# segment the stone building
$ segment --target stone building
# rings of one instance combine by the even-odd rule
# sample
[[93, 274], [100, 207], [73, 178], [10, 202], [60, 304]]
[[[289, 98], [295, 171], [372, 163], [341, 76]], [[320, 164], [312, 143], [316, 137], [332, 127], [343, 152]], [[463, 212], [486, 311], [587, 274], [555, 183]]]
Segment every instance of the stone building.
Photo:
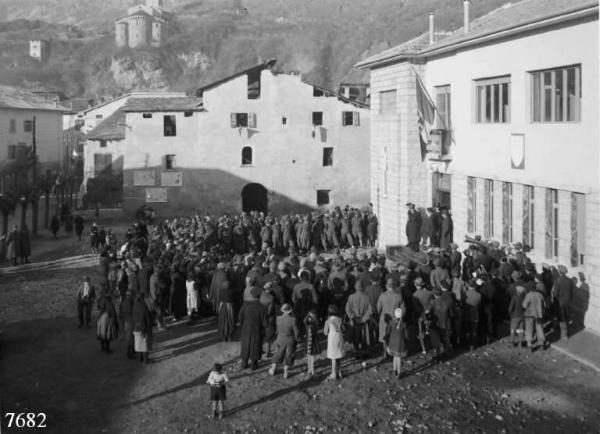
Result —
[[134, 48], [148, 46], [159, 47], [164, 40], [167, 24], [173, 18], [173, 14], [164, 10], [163, 4], [163, 0], [146, 0], [146, 4], [141, 4], [128, 9], [127, 16], [116, 21], [115, 24], [115, 42], [118, 47], [127, 47]]
[[[464, 27], [438, 39], [431, 16], [429, 33], [366, 59], [357, 66], [371, 70], [371, 199], [380, 220], [382, 245], [405, 243], [406, 203], [410, 201], [424, 208], [438, 202], [451, 208], [454, 223], [454, 240], [464, 246], [465, 237], [479, 235], [505, 244], [520, 242], [531, 247], [531, 256], [536, 263], [563, 264], [569, 267], [569, 274], [577, 279], [579, 288], [577, 308], [583, 312], [586, 326], [600, 332], [600, 158], [598, 118], [598, 2], [593, 0], [524, 0], [506, 5], [471, 22], [469, 18], [470, 1], [464, 1], [465, 19]], [[433, 124], [419, 129], [417, 73], [437, 111]], [[430, 133], [430, 142], [424, 147], [426, 133]]]
[[34, 58], [42, 62], [46, 61], [49, 56], [50, 46], [49, 41], [45, 40], [29, 40], [29, 53], [30, 57]]
[[130, 100], [123, 108], [126, 114], [126, 125], [124, 147], [124, 207], [127, 213], [148, 202], [162, 215], [175, 215], [196, 210], [215, 212], [236, 212], [252, 209], [280, 212], [341, 205], [366, 206], [369, 201], [369, 111], [367, 106], [347, 99], [325, 89], [305, 83], [298, 74], [278, 73], [273, 70], [274, 59], [199, 89], [196, 97], [165, 99]]

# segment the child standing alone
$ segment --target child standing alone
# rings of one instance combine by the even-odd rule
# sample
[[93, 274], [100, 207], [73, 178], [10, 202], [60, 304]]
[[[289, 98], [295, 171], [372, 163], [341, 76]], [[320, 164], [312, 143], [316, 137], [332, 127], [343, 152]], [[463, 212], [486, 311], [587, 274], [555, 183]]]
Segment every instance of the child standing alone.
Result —
[[218, 416], [220, 420], [223, 418], [224, 406], [224, 402], [226, 399], [226, 385], [229, 381], [228, 377], [223, 371], [222, 365], [216, 362], [208, 377], [207, 383], [210, 387], [210, 399], [212, 403], [212, 413], [210, 417], [213, 418]]
[[328, 337], [327, 344], [327, 356], [331, 361], [332, 370], [329, 379], [333, 379], [342, 378], [341, 368], [338, 362], [345, 356], [343, 335], [344, 329], [343, 323], [338, 313], [337, 305], [330, 305], [328, 309], [329, 316], [325, 323], [324, 330], [324, 334]]
[[394, 375], [401, 379], [401, 357], [405, 356], [406, 352], [405, 344], [406, 330], [403, 319], [404, 315], [404, 310], [401, 308], [396, 308], [394, 312], [394, 319], [390, 321], [387, 326], [387, 332], [385, 337], [387, 346], [387, 351], [393, 358], [393, 365]]

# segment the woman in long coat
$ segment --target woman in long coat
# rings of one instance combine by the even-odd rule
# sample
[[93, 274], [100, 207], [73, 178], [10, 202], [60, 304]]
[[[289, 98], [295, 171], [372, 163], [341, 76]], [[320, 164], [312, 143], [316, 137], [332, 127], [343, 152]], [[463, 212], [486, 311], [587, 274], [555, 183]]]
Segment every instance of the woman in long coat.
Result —
[[187, 298], [186, 277], [184, 271], [175, 265], [174, 268], [171, 279], [171, 289], [170, 302], [171, 312], [175, 321], [179, 320], [187, 315]]
[[261, 293], [260, 288], [253, 288], [251, 294], [253, 299], [244, 303], [240, 310], [238, 318], [241, 325], [241, 352], [242, 368], [247, 370], [249, 360], [254, 371], [258, 366], [258, 360], [260, 360], [262, 353], [262, 344], [267, 324], [267, 310], [265, 306], [261, 304], [259, 300]]
[[118, 336], [119, 327], [115, 308], [107, 286], [104, 283], [102, 293], [98, 301], [98, 307], [100, 314], [97, 325], [97, 336], [101, 344], [101, 350], [108, 354], [112, 352], [110, 349], [110, 341], [117, 338]]

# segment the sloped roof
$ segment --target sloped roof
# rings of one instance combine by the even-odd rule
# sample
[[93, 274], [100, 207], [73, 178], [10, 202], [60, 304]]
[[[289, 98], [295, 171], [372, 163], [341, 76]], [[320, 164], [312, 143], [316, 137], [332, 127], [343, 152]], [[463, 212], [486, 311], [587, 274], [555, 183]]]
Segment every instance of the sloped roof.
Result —
[[234, 79], [238, 77], [252, 73], [260, 72], [265, 69], [271, 69], [276, 64], [277, 60], [273, 58], [271, 58], [260, 64], [242, 71], [236, 73], [221, 79], [198, 88], [196, 92], [196, 96], [200, 97], [204, 91], [209, 90]]
[[121, 110], [117, 110], [117, 111], [101, 122], [91, 131], [87, 135], [87, 140], [121, 140], [125, 139], [125, 112]]
[[134, 97], [129, 99], [122, 109], [125, 112], [165, 112], [188, 111], [204, 111], [202, 104], [202, 98], [196, 97], [166, 97], [136, 98]]
[[462, 43], [473, 42], [482, 37], [492, 37], [496, 34], [500, 37], [500, 32], [525, 30], [525, 26], [551, 19], [565, 17], [579, 12], [583, 14], [598, 14], [598, 0], [522, 0], [517, 2], [509, 2], [485, 15], [474, 20], [470, 24], [470, 31], [466, 35], [462, 27], [441, 38], [429, 46], [429, 33], [427, 32], [407, 42], [369, 57], [358, 63], [356, 67], [367, 67], [402, 58], [421, 57], [438, 52], [446, 48], [450, 49]]
[[59, 105], [54, 102], [26, 90], [21, 89], [9, 86], [0, 85], [0, 108], [22, 109], [33, 110], [43, 110], [63, 112], [69, 112], [70, 110], [63, 106]]

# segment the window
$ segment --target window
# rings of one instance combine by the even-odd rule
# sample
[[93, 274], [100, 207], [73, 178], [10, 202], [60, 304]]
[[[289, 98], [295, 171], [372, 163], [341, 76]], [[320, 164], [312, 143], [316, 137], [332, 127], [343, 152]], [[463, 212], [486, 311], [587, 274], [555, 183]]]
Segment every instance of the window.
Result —
[[558, 190], [554, 189], [546, 189], [546, 213], [545, 250], [546, 259], [558, 258], [558, 250], [559, 246], [558, 231], [559, 218], [558, 211]]
[[165, 155], [165, 169], [169, 170], [174, 169], [176, 164], [175, 155], [173, 154], [167, 154], [169, 155]]
[[523, 244], [528, 245], [533, 249], [535, 245], [534, 241], [535, 225], [534, 186], [525, 185], [523, 188]]
[[255, 113], [231, 113], [231, 128], [239, 128], [243, 127], [250, 128], [257, 128], [257, 119]]
[[193, 112], [191, 111], [185, 111], [184, 113], [184, 117], [191, 117], [193, 116]]
[[251, 147], [247, 146], [242, 148], [242, 165], [246, 166], [247, 165], [252, 165], [253, 159], [253, 151]]
[[94, 176], [98, 176], [102, 174], [108, 174], [112, 173], [112, 154], [100, 154], [96, 153], [94, 156]]
[[503, 182], [502, 185], [502, 239], [504, 244], [508, 244], [513, 242], [513, 187], [512, 183], [508, 182]]
[[389, 90], [385, 91], [379, 92], [380, 103], [380, 107], [379, 114], [392, 114], [396, 113], [397, 109], [397, 94], [396, 90]]
[[451, 123], [451, 98], [450, 85], [443, 86], [439, 86], [435, 88], [436, 92], [436, 96], [437, 108], [438, 108], [436, 120], [436, 125], [438, 129], [450, 129]]
[[359, 126], [360, 124], [360, 112], [345, 111], [343, 112], [342, 113], [342, 125], [345, 126], [351, 126], [349, 125]]
[[74, 128], [76, 131], [80, 131], [82, 127], [85, 123], [85, 120], [83, 119], [78, 119], [75, 121], [75, 125]]
[[103, 115], [101, 114], [97, 114], [96, 117], [96, 119], [103, 119]]
[[285, 117], [282, 117], [282, 125], [287, 125], [287, 117], [283, 116]]
[[107, 141], [105, 140], [100, 140], [100, 147], [106, 147], [107, 145]]
[[472, 177], [468, 177], [467, 182], [467, 192], [468, 196], [467, 211], [467, 231], [470, 233], [476, 233], [476, 178]]
[[33, 130], [33, 121], [31, 120], [25, 120], [24, 123], [24, 132], [32, 132]]
[[323, 112], [312, 112], [312, 125], [314, 126], [318, 126], [323, 125]]
[[494, 235], [494, 189], [493, 180], [487, 179], [484, 182], [484, 237], [489, 240], [493, 239]]
[[248, 99], [259, 99], [261, 95], [261, 72], [259, 69], [258, 71], [249, 73], [247, 76], [247, 95]]
[[475, 81], [476, 101], [476, 114], [475, 118], [477, 123], [506, 123], [510, 122], [510, 76]]
[[324, 94], [323, 90], [319, 89], [315, 87], [313, 87], [313, 97], [320, 97], [324, 96]]
[[330, 204], [330, 190], [317, 190], [317, 206], [321, 206]]
[[328, 167], [333, 166], [333, 147], [327, 147], [323, 148], [323, 156], [322, 163], [323, 167]]
[[142, 115], [144, 119], [149, 119], [153, 117], [152, 113], [143, 113], [143, 115]]
[[550, 70], [531, 72], [531, 95], [532, 99], [531, 106], [532, 112], [531, 114], [533, 122], [576, 122], [580, 121], [581, 102], [581, 65], [567, 67]]
[[12, 119], [10, 120], [9, 131], [11, 133], [16, 133], [16, 120]]
[[164, 136], [176, 136], [176, 119], [175, 115], [164, 115]]
[[577, 267], [584, 264], [585, 240], [585, 195], [578, 193], [571, 193], [571, 256], [571, 266]]
[[8, 145], [8, 155], [7, 157], [9, 160], [16, 159], [17, 155], [17, 145]]

